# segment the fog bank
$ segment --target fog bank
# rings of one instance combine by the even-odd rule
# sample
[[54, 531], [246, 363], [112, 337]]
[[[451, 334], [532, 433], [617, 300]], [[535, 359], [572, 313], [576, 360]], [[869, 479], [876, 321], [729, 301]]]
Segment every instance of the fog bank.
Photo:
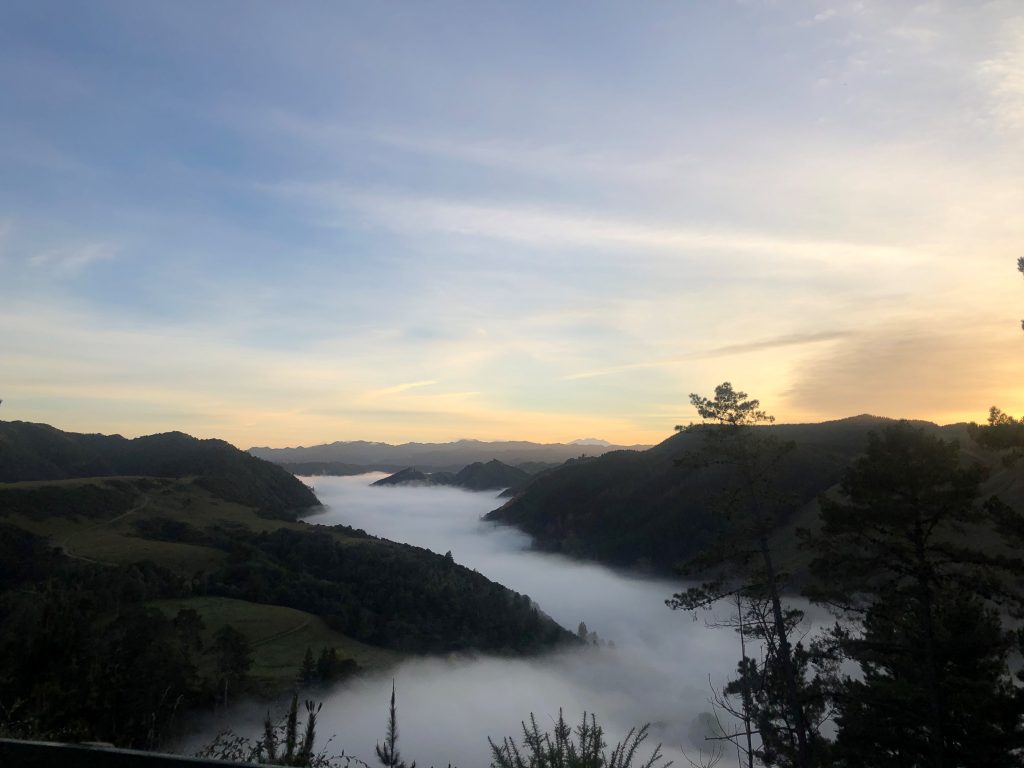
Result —
[[[711, 709], [709, 681], [719, 690], [734, 669], [740, 651], [733, 632], [710, 629], [690, 615], [669, 610], [663, 601], [683, 586], [680, 582], [632, 577], [601, 566], [528, 550], [530, 538], [518, 531], [483, 522], [480, 517], [501, 503], [492, 492], [479, 493], [444, 487], [369, 487], [382, 474], [308, 478], [328, 510], [309, 518], [310, 523], [349, 525], [382, 537], [425, 547], [442, 554], [450, 550], [455, 560], [531, 598], [564, 627], [575, 631], [580, 621], [611, 645], [565, 650], [526, 660], [484, 656], [413, 659], [384, 674], [363, 676], [320, 694], [325, 698], [319, 731], [323, 738], [335, 734], [330, 751], [347, 753], [373, 763], [374, 745], [383, 737], [392, 677], [397, 684], [401, 753], [421, 766], [485, 766], [491, 763], [487, 737], [496, 740], [519, 733], [521, 721], [533, 711], [542, 727], [549, 727], [562, 707], [569, 723], [577, 724], [583, 711], [596, 713], [611, 745], [632, 726], [652, 723], [650, 747], [661, 741], [670, 759], [685, 764], [679, 748], [697, 756], [689, 734], [695, 717]], [[259, 716], [253, 712], [238, 729], [251, 732], [259, 725]]]

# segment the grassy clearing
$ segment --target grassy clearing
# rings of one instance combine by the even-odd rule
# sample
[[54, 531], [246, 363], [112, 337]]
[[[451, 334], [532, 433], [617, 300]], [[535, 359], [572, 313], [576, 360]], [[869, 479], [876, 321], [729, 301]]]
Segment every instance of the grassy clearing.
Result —
[[[45, 537], [71, 557], [104, 564], [126, 564], [148, 560], [189, 578], [216, 570], [228, 556], [223, 550], [197, 544], [139, 537], [136, 522], [146, 519], [166, 519], [183, 522], [201, 531], [216, 526], [266, 532], [282, 528], [310, 530], [309, 524], [261, 518], [254, 509], [217, 498], [188, 479], [118, 477], [11, 483], [0, 483], [0, 519]], [[317, 655], [324, 648], [335, 648], [340, 658], [353, 658], [362, 669], [380, 669], [394, 664], [403, 657], [397, 653], [363, 644], [331, 629], [320, 617], [289, 608], [218, 597], [196, 597], [185, 599], [157, 601], [153, 605], [172, 617], [182, 608], [192, 608], [201, 615], [206, 626], [206, 642], [225, 624], [232, 624], [249, 638], [254, 647], [254, 666], [251, 674], [258, 689], [269, 694], [293, 684], [307, 646]], [[84, 515], [62, 508], [63, 493], [44, 497], [56, 500], [50, 509], [10, 511], [3, 508], [3, 492], [37, 491], [58, 488], [72, 492], [81, 487], [117, 489], [122, 500], [127, 487], [131, 508], [103, 509], [103, 495]], [[338, 531], [330, 531], [340, 542], [357, 545], [361, 542]]]
[[392, 665], [401, 659], [400, 654], [366, 645], [333, 630], [320, 618], [311, 614], [289, 608], [218, 597], [198, 597], [192, 598], [154, 601], [150, 604], [172, 618], [181, 609], [197, 610], [206, 625], [203, 641], [209, 645], [215, 632], [227, 624], [232, 625], [246, 636], [253, 647], [255, 661], [250, 674], [258, 684], [267, 689], [280, 689], [294, 682], [307, 646], [317, 655], [322, 648], [335, 648], [340, 658], [353, 658], [361, 668], [378, 669]]
[[[113, 511], [106, 515], [101, 509], [89, 517], [72, 513], [54, 513], [34, 515], [0, 513], [7, 521], [38, 535], [45, 536], [71, 556], [100, 563], [121, 564], [149, 560], [189, 577], [216, 569], [226, 556], [221, 550], [193, 544], [149, 540], [136, 535], [135, 523], [142, 519], [163, 518], [187, 523], [202, 530], [214, 526], [239, 527], [258, 532], [269, 532], [283, 527], [297, 530], [308, 529], [308, 524], [262, 518], [251, 508], [217, 498], [188, 479], [118, 477], [10, 483], [0, 483], [0, 491], [26, 491], [54, 488], [73, 490], [81, 487], [129, 489], [136, 499], [134, 506], [127, 512]], [[344, 543], [359, 542], [339, 531], [332, 531], [334, 536]]]
[[[261, 518], [254, 509], [216, 498], [189, 478], [99, 477], [65, 480], [0, 483], [0, 519], [47, 538], [69, 556], [98, 563], [121, 564], [150, 560], [188, 578], [217, 569], [228, 555], [219, 549], [181, 542], [156, 541], [138, 536], [136, 521], [160, 518], [187, 523], [202, 530], [215, 526], [238, 527], [261, 532], [283, 528], [310, 530], [308, 523]], [[401, 654], [361, 643], [331, 629], [319, 616], [290, 608], [215, 597], [198, 597], [157, 601], [153, 604], [172, 617], [180, 608], [194, 608], [201, 615], [206, 626], [205, 642], [210, 643], [215, 632], [228, 623], [247, 635], [255, 650], [252, 677], [258, 689], [268, 694], [294, 684], [307, 646], [316, 654], [324, 648], [335, 648], [340, 658], [353, 658], [361, 669], [383, 669], [396, 663]], [[53, 501], [51, 508], [12, 511], [3, 508], [3, 492], [49, 492], [39, 498]], [[63, 492], [70, 492], [69, 499], [83, 486], [112, 492], [110, 498], [94, 492], [95, 503], [83, 514], [62, 506]], [[346, 537], [342, 531], [330, 531], [341, 543], [357, 545], [361, 540]], [[117, 491], [122, 507], [103, 508], [103, 499], [114, 499]]]
[[[136, 521], [159, 518], [182, 521], [202, 530], [213, 526], [240, 527], [262, 532], [284, 527], [308, 531], [310, 524], [261, 518], [254, 509], [216, 498], [189, 478], [95, 477], [63, 480], [0, 483], [0, 519], [45, 537], [69, 556], [98, 563], [121, 564], [150, 560], [186, 577], [215, 570], [227, 556], [224, 551], [202, 545], [144, 539], [137, 535]], [[172, 617], [180, 608], [194, 608], [201, 615], [206, 626], [206, 643], [225, 624], [233, 625], [248, 637], [254, 648], [253, 680], [262, 692], [273, 692], [294, 684], [307, 646], [317, 655], [322, 648], [335, 648], [340, 658], [353, 658], [361, 669], [381, 669], [395, 664], [402, 655], [361, 643], [331, 629], [320, 617], [290, 608], [215, 597], [198, 597], [158, 601], [153, 604]], [[55, 500], [51, 509], [4, 509], [3, 493], [41, 492], [53, 492], [39, 498]], [[63, 491], [75, 496], [76, 489], [87, 486], [94, 491], [112, 490], [110, 498], [94, 492], [95, 504], [84, 514], [62, 508]], [[114, 492], [120, 495], [123, 507], [103, 509], [103, 498], [115, 499]], [[332, 531], [339, 542], [359, 544], [339, 531]], [[126, 489], [131, 506], [124, 504]]]
[[85, 532], [70, 539], [70, 544], [65, 551], [72, 556], [101, 563], [116, 564], [128, 564], [147, 560], [182, 575], [191, 576], [216, 570], [226, 558], [226, 553], [210, 547], [177, 542], [169, 542], [146, 539], [117, 532], [93, 530]]

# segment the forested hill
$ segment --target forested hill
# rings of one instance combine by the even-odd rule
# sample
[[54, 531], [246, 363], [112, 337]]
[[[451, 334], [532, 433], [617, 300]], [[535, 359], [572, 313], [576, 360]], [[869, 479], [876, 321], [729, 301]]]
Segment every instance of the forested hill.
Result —
[[371, 484], [379, 487], [399, 485], [427, 485], [459, 487], [475, 491], [510, 489], [520, 489], [534, 479], [531, 474], [519, 468], [510, 466], [497, 460], [486, 462], [476, 462], [465, 467], [456, 473], [444, 472], [424, 473], [414, 468], [407, 468]]
[[[531, 534], [541, 548], [627, 567], [638, 567], [664, 572], [699, 553], [711, 543], [719, 529], [720, 515], [714, 508], [714, 500], [727, 475], [722, 466], [683, 469], [676, 460], [701, 450], [704, 438], [699, 434], [682, 432], [645, 451], [616, 451], [587, 461], [574, 462], [540, 476], [507, 503], [487, 515], [486, 519], [516, 526]], [[776, 425], [769, 428], [779, 439], [795, 443], [795, 448], [779, 467], [780, 488], [793, 495], [794, 513], [838, 482], [849, 462], [863, 451], [869, 431], [878, 429], [891, 420], [870, 416], [859, 416], [835, 421], [813, 424]], [[966, 425], [939, 426], [921, 421], [919, 425], [948, 439], [967, 437]]]
[[273, 463], [254, 457], [220, 440], [200, 440], [177, 431], [130, 439], [117, 435], [87, 434], [65, 432], [45, 424], [16, 421], [0, 421], [0, 482], [58, 480], [89, 477], [140, 476], [174, 478], [195, 477], [195, 482], [218, 497], [278, 515], [282, 515], [320, 504], [313, 492], [289, 473]]

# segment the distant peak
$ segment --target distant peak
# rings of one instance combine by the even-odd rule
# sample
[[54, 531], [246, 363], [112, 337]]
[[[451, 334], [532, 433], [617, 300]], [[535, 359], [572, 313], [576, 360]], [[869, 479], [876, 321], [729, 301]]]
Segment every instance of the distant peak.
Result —
[[592, 438], [582, 438], [571, 441], [570, 445], [587, 445], [607, 447], [612, 444], [607, 441], [602, 439]]

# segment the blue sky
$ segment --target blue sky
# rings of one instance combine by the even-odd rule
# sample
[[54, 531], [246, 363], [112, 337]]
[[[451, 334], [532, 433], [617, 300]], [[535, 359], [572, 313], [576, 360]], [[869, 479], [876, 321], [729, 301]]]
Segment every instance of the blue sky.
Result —
[[692, 416], [686, 396], [730, 379], [783, 420], [819, 420], [864, 412], [948, 421], [983, 417], [989, 405], [1024, 411], [1019, 319], [1024, 313], [1024, 285], [1013, 267], [1024, 246], [1024, 10], [1019, 2], [885, 3], [60, 3], [7, 1], [0, 16], [0, 416], [47, 422], [69, 429], [137, 434], [172, 429], [249, 444], [290, 445], [334, 440], [571, 439], [588, 435], [628, 443], [657, 441]]

